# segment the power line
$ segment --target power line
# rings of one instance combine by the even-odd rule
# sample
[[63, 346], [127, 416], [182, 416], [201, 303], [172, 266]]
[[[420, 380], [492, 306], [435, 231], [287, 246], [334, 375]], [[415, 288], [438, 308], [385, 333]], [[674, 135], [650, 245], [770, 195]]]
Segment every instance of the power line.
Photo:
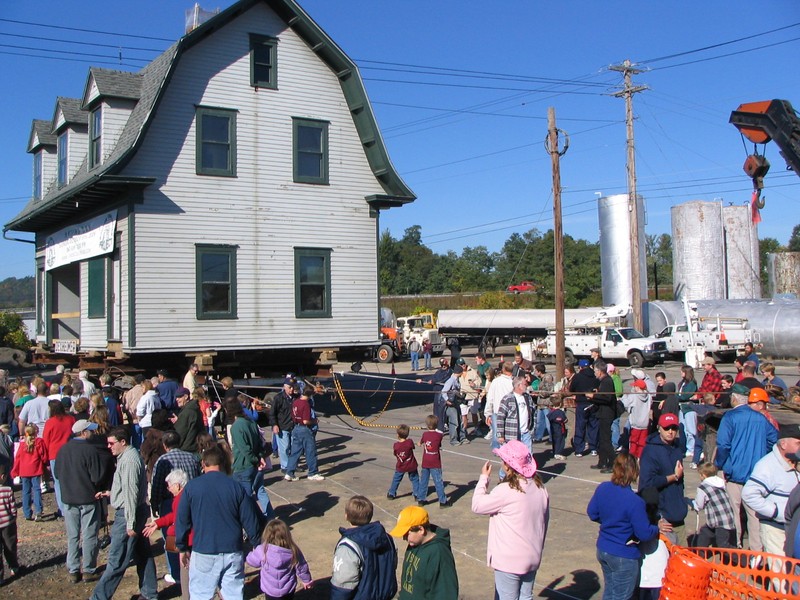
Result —
[[60, 57], [52, 56], [44, 56], [26, 53], [13, 52], [0, 50], [0, 54], [26, 57], [31, 58], [36, 58], [48, 60], [57, 60], [69, 62], [73, 62], [96, 65], [126, 66], [137, 69], [141, 69], [141, 65], [133, 65], [128, 63], [116, 61], [112, 62], [100, 60], [98, 61], [90, 61], [86, 59]]
[[0, 32], [0, 36], [12, 37], [42, 41], [54, 42], [88, 46], [100, 47], [138, 51], [161, 53], [164, 49], [145, 48], [129, 46], [122, 46], [118, 44], [105, 44], [97, 42], [89, 42], [39, 36], [35, 36], [9, 33], [5, 32]]
[[[366, 78], [365, 76], [364, 81], [372, 81], [386, 83], [392, 83], [418, 85], [423, 85], [441, 87], [447, 87], [465, 89], [509, 91], [537, 93], [550, 93], [554, 91], [550, 89], [539, 89], [521, 88], [498, 86], [483, 86], [438, 82], [375, 78]], [[558, 90], [559, 94], [599, 96], [604, 95], [599, 92], [583, 92], [575, 90]]]
[[711, 57], [669, 65], [662, 67], [658, 67], [651, 69], [654, 71], [658, 70], [662, 71], [667, 69], [705, 62], [751, 52], [781, 45], [793, 42], [800, 40], [800, 37], [796, 37], [791, 39], [764, 45], [752, 48]]
[[[52, 50], [34, 47], [6, 44], [0, 43], [0, 47], [22, 50], [29, 50], [39, 52], [44, 52], [66, 54], [76, 56], [82, 56], [90, 58], [110, 59], [114, 59], [115, 57], [107, 55], [94, 54], [74, 51], [60, 50]], [[150, 62], [148, 59], [144, 59], [131, 57], [127, 57], [127, 60], [132, 60], [146, 63]]]
[[[373, 101], [372, 104], [415, 109], [437, 111], [455, 114], [469, 114], [491, 116], [495, 116], [547, 121], [547, 117], [543, 116], [527, 115], [521, 115], [493, 112], [478, 111], [466, 109], [455, 109], [396, 103], [377, 101]], [[624, 121], [607, 119], [560, 118], [560, 121], [579, 122], [612, 123], [621, 123]]]
[[109, 32], [105, 31], [88, 29], [40, 23], [9, 19], [5, 18], [0, 18], [0, 22], [5, 22], [9, 23], [26, 25], [45, 28], [96, 34], [107, 35], [140, 39], [144, 39], [174, 43], [174, 39], [156, 37], [116, 32]]

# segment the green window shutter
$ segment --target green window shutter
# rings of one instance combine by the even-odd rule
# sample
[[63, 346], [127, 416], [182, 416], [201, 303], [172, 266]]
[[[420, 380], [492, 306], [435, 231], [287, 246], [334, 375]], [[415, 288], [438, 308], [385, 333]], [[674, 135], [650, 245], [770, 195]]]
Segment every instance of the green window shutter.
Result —
[[106, 274], [105, 269], [106, 263], [106, 259], [101, 257], [88, 260], [87, 265], [88, 301], [88, 318], [104, 318], [106, 315]]

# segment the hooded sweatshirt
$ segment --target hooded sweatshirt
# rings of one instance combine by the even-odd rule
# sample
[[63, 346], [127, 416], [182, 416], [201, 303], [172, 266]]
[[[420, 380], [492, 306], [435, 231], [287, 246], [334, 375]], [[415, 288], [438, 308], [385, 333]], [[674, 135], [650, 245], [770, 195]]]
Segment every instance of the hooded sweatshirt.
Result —
[[430, 530], [436, 535], [431, 540], [418, 546], [409, 546], [406, 551], [401, 573], [401, 586], [398, 600], [458, 600], [458, 580], [455, 563], [451, 548], [449, 530], [430, 524]]
[[295, 590], [298, 576], [306, 585], [312, 581], [308, 565], [303, 555], [299, 553], [297, 565], [292, 565], [292, 550], [271, 544], [259, 544], [246, 556], [246, 562], [253, 567], [260, 567], [260, 588], [266, 595], [274, 597], [281, 597]]
[[333, 572], [331, 579], [331, 600], [388, 600], [394, 597], [397, 592], [396, 570], [397, 564], [397, 552], [394, 542], [378, 521], [351, 528], [340, 528], [341, 538], [337, 545], [334, 553]]
[[628, 412], [629, 416], [628, 421], [631, 427], [635, 429], [647, 429], [650, 421], [651, 397], [646, 391], [637, 389], [621, 397], [621, 401]]
[[656, 487], [659, 491], [659, 511], [661, 516], [671, 523], [675, 524], [683, 522], [688, 512], [688, 506], [684, 499], [684, 482], [683, 478], [675, 482], [667, 482], [667, 476], [675, 473], [676, 463], [682, 461], [685, 453], [677, 436], [673, 444], [667, 444], [661, 438], [660, 434], [656, 432], [648, 437], [640, 462], [639, 491], [649, 487]]

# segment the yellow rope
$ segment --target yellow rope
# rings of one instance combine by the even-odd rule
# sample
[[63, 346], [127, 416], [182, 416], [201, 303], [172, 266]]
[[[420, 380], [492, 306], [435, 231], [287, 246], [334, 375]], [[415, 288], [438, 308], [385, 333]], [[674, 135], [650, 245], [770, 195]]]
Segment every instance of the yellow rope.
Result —
[[[387, 400], [382, 409], [378, 412], [376, 416], [368, 420], [365, 420], [355, 415], [352, 410], [349, 403], [346, 398], [344, 391], [338, 378], [334, 375], [333, 379], [336, 390], [350, 416], [362, 427], [367, 427], [393, 429], [397, 427], [394, 425], [386, 425], [376, 423], [387, 409], [391, 401], [395, 391], [394, 386], [397, 382], [393, 382], [393, 388]], [[416, 426], [411, 426], [410, 429], [421, 431], [422, 427]]]

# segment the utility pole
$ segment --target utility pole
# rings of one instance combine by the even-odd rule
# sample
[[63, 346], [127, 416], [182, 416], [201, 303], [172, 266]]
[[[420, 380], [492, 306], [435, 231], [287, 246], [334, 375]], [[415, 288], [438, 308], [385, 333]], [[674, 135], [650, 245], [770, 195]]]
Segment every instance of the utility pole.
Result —
[[623, 73], [623, 89], [613, 94], [616, 97], [624, 97], [626, 108], [627, 154], [626, 170], [629, 201], [631, 249], [631, 268], [633, 327], [639, 331], [643, 331], [643, 321], [642, 306], [647, 300], [646, 289], [642, 290], [640, 259], [642, 250], [639, 244], [639, 218], [636, 185], [635, 152], [634, 140], [632, 96], [636, 93], [646, 90], [648, 86], [632, 86], [632, 75], [644, 72], [644, 70], [635, 68], [631, 61], [627, 59], [620, 65], [612, 65], [608, 69]]
[[[556, 332], [556, 378], [562, 376], [564, 371], [565, 335], [564, 298], [563, 253], [563, 230], [561, 204], [560, 157], [566, 153], [569, 145], [569, 139], [566, 133], [556, 128], [555, 109], [549, 106], [548, 111], [548, 134], [545, 141], [545, 149], [551, 156], [552, 161], [554, 232], [554, 285]], [[559, 150], [558, 141], [559, 131], [564, 134], [566, 140], [563, 150]]]

